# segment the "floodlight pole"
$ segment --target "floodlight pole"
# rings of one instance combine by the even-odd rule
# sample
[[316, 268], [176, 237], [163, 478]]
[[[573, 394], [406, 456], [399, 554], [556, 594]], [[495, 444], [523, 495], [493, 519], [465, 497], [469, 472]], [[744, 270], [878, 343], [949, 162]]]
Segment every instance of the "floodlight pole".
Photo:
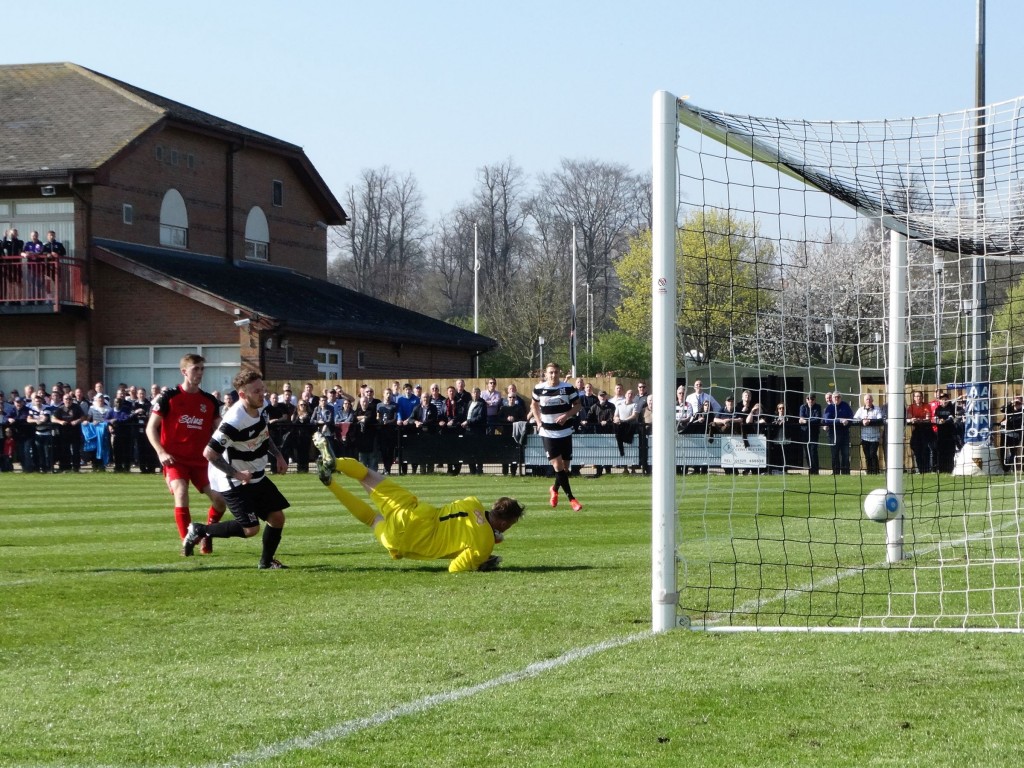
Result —
[[675, 534], [677, 516], [675, 462], [675, 437], [673, 396], [676, 386], [676, 358], [677, 289], [675, 252], [677, 184], [675, 170], [678, 124], [678, 99], [667, 91], [658, 91], [653, 98], [653, 133], [652, 284], [652, 391], [654, 397], [652, 435], [652, 631], [661, 633], [677, 625], [678, 596]]

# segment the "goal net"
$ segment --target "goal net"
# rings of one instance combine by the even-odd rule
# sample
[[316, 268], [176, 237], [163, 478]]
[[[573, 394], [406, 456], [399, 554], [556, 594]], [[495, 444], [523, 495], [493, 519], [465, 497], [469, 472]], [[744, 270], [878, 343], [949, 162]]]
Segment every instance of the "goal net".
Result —
[[[925, 118], [853, 122], [782, 120], [709, 111], [673, 97], [675, 138], [663, 175], [655, 171], [655, 196], [671, 194], [676, 303], [670, 361], [692, 403], [711, 398], [718, 404], [707, 417], [677, 402], [676, 440], [717, 449], [675, 454], [676, 569], [679, 623], [709, 629], [864, 629], [1020, 631], [1024, 625], [1024, 576], [1020, 511], [1020, 418], [1014, 408], [1024, 388], [1024, 146], [1018, 140], [1024, 125], [1022, 100]], [[658, 243], [667, 241], [654, 220], [654, 293], [659, 291]], [[655, 385], [667, 345], [659, 346], [655, 313]], [[878, 504], [864, 504], [876, 488], [889, 492]]]

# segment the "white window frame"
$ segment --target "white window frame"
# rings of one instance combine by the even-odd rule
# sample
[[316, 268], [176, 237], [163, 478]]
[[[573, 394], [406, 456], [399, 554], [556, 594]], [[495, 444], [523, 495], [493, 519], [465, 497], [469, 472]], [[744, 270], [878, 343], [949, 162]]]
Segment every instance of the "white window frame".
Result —
[[318, 356], [316, 362], [318, 371], [322, 379], [329, 380], [341, 380], [343, 369], [342, 350], [335, 348], [318, 348], [317, 352]]
[[[230, 389], [230, 382], [239, 371], [241, 364], [241, 352], [237, 345], [222, 345], [126, 345], [108, 346], [104, 348], [104, 381], [108, 383], [119, 376], [113, 370], [119, 367], [135, 367], [148, 369], [148, 374], [141, 374], [145, 381], [125, 381], [130, 385], [144, 384], [148, 386], [155, 383], [164, 386], [173, 386], [181, 383], [181, 375], [177, 359], [172, 363], [156, 363], [156, 351], [160, 349], [170, 349], [181, 350], [183, 355], [190, 351], [208, 358], [202, 388], [207, 391]], [[109, 363], [110, 353], [116, 350], [146, 350], [145, 360], [128, 366], [119, 366]], [[215, 349], [221, 351], [232, 351], [238, 356], [223, 362], [211, 362], [209, 352]]]
[[188, 215], [186, 206], [183, 196], [175, 188], [170, 188], [165, 193], [161, 204], [160, 215], [160, 245], [182, 249], [188, 249]]

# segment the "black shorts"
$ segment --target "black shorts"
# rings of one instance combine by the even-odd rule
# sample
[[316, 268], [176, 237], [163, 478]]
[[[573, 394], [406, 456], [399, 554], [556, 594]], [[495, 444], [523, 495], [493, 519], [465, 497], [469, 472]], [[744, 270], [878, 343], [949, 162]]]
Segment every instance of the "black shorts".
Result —
[[276, 511], [285, 509], [290, 506], [285, 498], [269, 478], [265, 477], [258, 482], [237, 486], [221, 493], [228, 507], [234, 517], [245, 527], [253, 527], [258, 525], [258, 520], [266, 520], [268, 515]]
[[561, 457], [564, 461], [571, 461], [573, 445], [572, 440], [572, 435], [564, 437], [556, 438], [543, 437], [542, 440], [546, 455], [549, 460]]

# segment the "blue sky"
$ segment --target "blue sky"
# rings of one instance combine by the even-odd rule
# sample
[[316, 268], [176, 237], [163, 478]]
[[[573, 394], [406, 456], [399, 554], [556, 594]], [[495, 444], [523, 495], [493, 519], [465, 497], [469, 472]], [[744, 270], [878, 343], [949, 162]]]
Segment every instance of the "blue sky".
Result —
[[[431, 219], [470, 198], [478, 167], [511, 158], [532, 175], [554, 171], [562, 157], [620, 162], [640, 171], [650, 168], [651, 95], [664, 88], [707, 108], [765, 116], [816, 119], [894, 118], [957, 110], [974, 105], [976, 0], [690, 0], [613, 3], [602, 0], [379, 2], [177, 0], [171, 4], [37, 0], [4, 7], [4, 26], [17, 40], [0, 51], [0, 63], [71, 61], [302, 146], [340, 200], [363, 168], [386, 166], [416, 175]], [[987, 101], [1000, 101], [1024, 94], [1019, 38], [1024, 27], [1024, 4], [1017, 0], [987, 0]]]

